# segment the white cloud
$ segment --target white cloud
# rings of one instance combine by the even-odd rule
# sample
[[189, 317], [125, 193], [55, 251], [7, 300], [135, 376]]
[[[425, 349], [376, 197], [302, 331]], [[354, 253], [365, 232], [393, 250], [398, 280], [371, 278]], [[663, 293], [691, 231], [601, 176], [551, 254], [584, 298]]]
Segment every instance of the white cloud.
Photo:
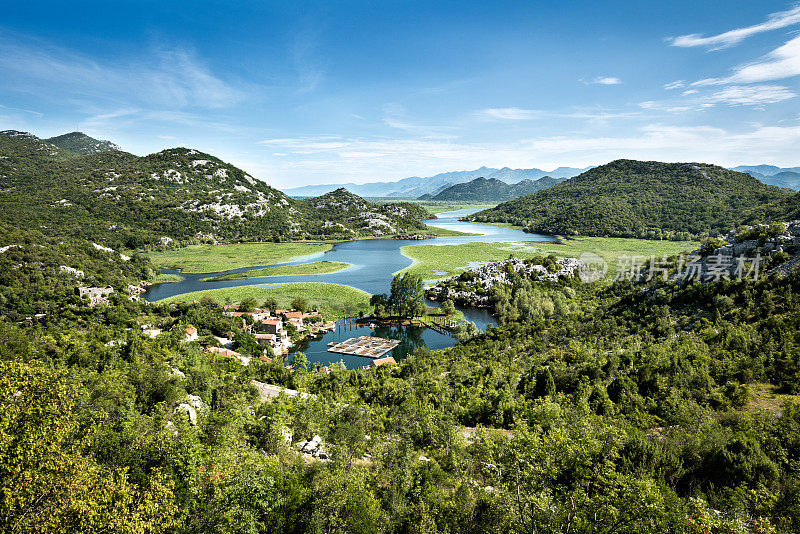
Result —
[[736, 67], [732, 75], [722, 78], [711, 78], [698, 81], [692, 85], [718, 85], [730, 83], [749, 83], [779, 80], [800, 75], [800, 36], [797, 36], [757, 61]]
[[97, 104], [101, 101], [113, 102], [117, 105], [151, 105], [174, 108], [192, 107], [207, 108], [223, 108], [241, 101], [244, 93], [215, 75], [188, 50], [179, 48], [151, 50], [146, 58], [134, 61], [119, 60], [102, 63], [68, 50], [18, 36], [6, 36], [0, 40], [0, 85], [9, 89], [37, 93], [41, 96], [62, 102], [68, 97]]
[[685, 84], [684, 80], [679, 80], [677, 81], [671, 82], [664, 85], [664, 89], [669, 90], [680, 88], [685, 86]]
[[750, 106], [761, 107], [767, 104], [772, 104], [782, 102], [797, 97], [797, 94], [785, 86], [764, 84], [760, 85], [733, 85], [711, 92], [702, 93], [696, 89], [687, 90], [682, 92], [682, 96], [689, 97], [662, 101], [646, 101], [639, 104], [642, 109], [662, 111], [672, 113], [703, 110], [722, 104], [732, 106]]
[[507, 108], [490, 108], [482, 110], [480, 113], [486, 117], [493, 119], [506, 120], [527, 120], [535, 118], [540, 115], [540, 111], [528, 109], [523, 109], [516, 107], [509, 107]]
[[717, 102], [732, 105], [760, 105], [772, 103], [777, 103], [794, 98], [798, 95], [784, 86], [768, 85], [764, 85], [743, 86], [733, 85], [725, 88], [708, 96], [707, 102]]
[[587, 85], [591, 84], [602, 85], [617, 85], [622, 83], [622, 80], [616, 77], [608, 76], [601, 76], [588, 81], [584, 80], [580, 80]]
[[716, 50], [726, 48], [734, 45], [753, 35], [764, 32], [783, 28], [800, 22], [800, 5], [786, 11], [770, 14], [765, 22], [750, 26], [732, 30], [713, 36], [705, 37], [701, 34], [691, 34], [668, 39], [672, 46], [685, 47], [696, 47], [701, 46]]

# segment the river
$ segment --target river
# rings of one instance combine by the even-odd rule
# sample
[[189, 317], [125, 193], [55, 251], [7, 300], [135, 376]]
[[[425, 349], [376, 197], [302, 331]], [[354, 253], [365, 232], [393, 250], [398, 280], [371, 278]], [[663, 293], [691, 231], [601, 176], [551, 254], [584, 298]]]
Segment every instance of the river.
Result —
[[[438, 245], [454, 245], [473, 242], [555, 241], [551, 236], [525, 233], [519, 230], [483, 224], [460, 221], [460, 217], [475, 213], [476, 208], [439, 213], [436, 218], [424, 221], [430, 226], [481, 235], [444, 237], [425, 240], [370, 239], [338, 243], [329, 251], [307, 256], [274, 266], [302, 264], [322, 260], [350, 263], [349, 268], [333, 273], [312, 275], [274, 276], [210, 282], [204, 282], [200, 279], [221, 274], [240, 272], [271, 266], [267, 265], [230, 270], [217, 273], [187, 274], [165, 268], [161, 272], [178, 274], [185, 278], [179, 282], [152, 285], [142, 296], [145, 300], [154, 301], [194, 291], [249, 285], [268, 285], [295, 282], [325, 282], [351, 286], [373, 294], [388, 293], [390, 281], [395, 273], [411, 265], [412, 260], [402, 254], [401, 247], [413, 244]], [[298, 346], [296, 350], [303, 350], [311, 362], [327, 363], [342, 360], [350, 368], [369, 364], [369, 359], [355, 356], [346, 356], [327, 352], [327, 342], [362, 335], [374, 335], [404, 341], [389, 354], [398, 360], [422, 344], [431, 350], [455, 345], [455, 339], [429, 329], [409, 328], [393, 328], [345, 327], [342, 323], [337, 330], [309, 343]], [[483, 330], [494, 320], [485, 309], [462, 309], [466, 318]]]

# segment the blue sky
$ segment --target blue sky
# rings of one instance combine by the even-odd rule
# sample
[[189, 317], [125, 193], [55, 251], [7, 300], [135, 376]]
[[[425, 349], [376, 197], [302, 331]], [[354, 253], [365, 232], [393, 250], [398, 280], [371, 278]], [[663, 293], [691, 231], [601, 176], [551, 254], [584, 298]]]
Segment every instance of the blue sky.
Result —
[[711, 162], [726, 165], [768, 163], [800, 166], [800, 4], [782, 1], [609, 1], [523, 2], [134, 2], [8, 2], [0, 15], [0, 129], [21, 129], [46, 137], [77, 129], [117, 143], [139, 155], [175, 146], [199, 148], [229, 161], [280, 188], [324, 182], [376, 181], [488, 166], [532, 167], [585, 166], [621, 158]]

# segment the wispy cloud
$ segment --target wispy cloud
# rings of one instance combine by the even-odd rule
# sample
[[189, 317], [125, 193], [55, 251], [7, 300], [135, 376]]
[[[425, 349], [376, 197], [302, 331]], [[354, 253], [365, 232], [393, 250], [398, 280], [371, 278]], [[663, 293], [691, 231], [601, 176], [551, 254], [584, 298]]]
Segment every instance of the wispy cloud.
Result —
[[602, 76], [587, 80], [581, 79], [580, 81], [588, 85], [618, 85], [622, 83], [622, 81], [620, 78], [609, 76]]
[[742, 86], [737, 85], [727, 87], [719, 91], [712, 93], [706, 100], [710, 102], [716, 102], [733, 105], [760, 106], [766, 104], [777, 103], [797, 97], [798, 95], [786, 87], [774, 85], [764, 85]]
[[275, 158], [273, 175], [304, 176], [307, 181], [329, 180], [332, 176], [359, 181], [399, 178], [405, 175], [423, 175], [455, 169], [476, 168], [482, 165], [522, 168], [549, 168], [565, 164], [580, 166], [603, 163], [622, 157], [668, 161], [704, 161], [722, 164], [732, 164], [740, 161], [742, 153], [757, 153], [763, 158], [790, 163], [795, 157], [795, 148], [800, 140], [800, 126], [771, 127], [755, 126], [746, 131], [732, 132], [715, 126], [697, 126], [687, 127], [659, 124], [648, 124], [625, 135], [613, 136], [546, 136], [521, 140], [513, 143], [485, 143], [451, 142], [434, 139], [359, 138], [338, 136], [304, 137], [268, 139], [260, 142]]
[[21, 112], [23, 113], [32, 115], [38, 118], [44, 117], [42, 113], [32, 110], [20, 108], [6, 106], [4, 105], [0, 105], [0, 108], [11, 111]]
[[639, 104], [642, 109], [662, 111], [672, 113], [680, 113], [708, 109], [717, 105], [762, 107], [768, 104], [773, 104], [789, 100], [798, 96], [795, 92], [784, 86], [765, 84], [759, 85], [732, 85], [718, 90], [702, 92], [696, 89], [685, 90], [681, 94], [684, 98], [668, 99], [664, 101], [646, 101]]
[[719, 78], [709, 78], [695, 82], [691, 85], [717, 85], [733, 83], [750, 83], [770, 81], [788, 78], [800, 75], [800, 36], [798, 36], [756, 61], [736, 67], [730, 76]]
[[173, 108], [193, 107], [204, 108], [223, 108], [243, 100], [243, 92], [216, 75], [187, 48], [165, 48], [149, 50], [147, 58], [129, 61], [101, 62], [69, 50], [18, 35], [0, 38], [0, 84], [7, 89], [41, 93], [40, 96], [52, 98], [57, 95], [62, 102], [66, 97], [94, 102], [108, 101], [126, 105], [154, 105]]
[[760, 33], [787, 27], [800, 22], [800, 5], [786, 11], [770, 14], [764, 22], [754, 25], [735, 29], [717, 35], [705, 37], [701, 34], [692, 34], [669, 38], [668, 42], [673, 46], [684, 47], [705, 47], [715, 50], [726, 48], [737, 44], [747, 38]]
[[298, 87], [296, 91], [299, 94], [310, 93], [314, 91], [325, 78], [325, 69], [324, 69], [315, 53], [318, 40], [318, 30], [305, 30], [298, 33], [295, 38], [292, 48], [292, 57], [297, 76], [297, 81]]
[[524, 109], [516, 107], [509, 107], [505, 108], [487, 108], [478, 113], [484, 117], [496, 120], [527, 120], [535, 118], [541, 115], [540, 111], [529, 109]]
[[680, 88], [685, 86], [686, 84], [684, 80], [680, 80], [672, 82], [671, 82], [664, 85], [664, 89], [668, 90], [672, 90]]

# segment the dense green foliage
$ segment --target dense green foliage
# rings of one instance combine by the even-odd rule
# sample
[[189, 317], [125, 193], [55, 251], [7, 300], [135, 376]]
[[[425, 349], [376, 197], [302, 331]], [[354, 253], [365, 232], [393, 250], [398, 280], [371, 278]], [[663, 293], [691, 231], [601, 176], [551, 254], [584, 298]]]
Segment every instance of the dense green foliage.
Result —
[[128, 284], [137, 284], [152, 277], [156, 271], [149, 260], [135, 253], [129, 257], [114, 251], [103, 250], [84, 240], [70, 237], [52, 237], [37, 231], [23, 231], [0, 222], [0, 316], [15, 322], [40, 313], [51, 313], [67, 304], [78, 304], [79, 298], [75, 293], [76, 286], [81, 285], [100, 287], [112, 286], [118, 291], [124, 290]]
[[455, 184], [444, 189], [436, 194], [427, 194], [422, 196], [417, 200], [438, 201], [491, 202], [500, 202], [522, 197], [553, 186], [563, 181], [563, 179], [557, 179], [546, 176], [536, 180], [526, 179], [513, 184], [509, 184], [494, 178], [487, 179], [482, 177], [477, 178], [467, 183]]
[[524, 227], [527, 231], [547, 234], [685, 239], [719, 233], [732, 229], [741, 222], [745, 211], [785, 198], [790, 194], [785, 190], [765, 185], [750, 175], [727, 170], [713, 165], [618, 160], [605, 165], [594, 168], [553, 187], [475, 214], [471, 220], [510, 223]]
[[[765, 532], [795, 532], [800, 526], [800, 481], [795, 467], [800, 460], [800, 407], [787, 403], [780, 413], [742, 411], [748, 403], [748, 382], [769, 382], [795, 392], [800, 371], [800, 276], [754, 282], [617, 284], [597, 287], [568, 283], [543, 289], [519, 279], [499, 301], [521, 310], [525, 301], [536, 310], [459, 346], [438, 352], [421, 351], [396, 367], [348, 371], [334, 364], [327, 374], [302, 365], [293, 373], [281, 366], [253, 360], [246, 367], [231, 358], [214, 358], [195, 343], [181, 343], [182, 325], [197, 325], [202, 338], [240, 329], [213, 301], [177, 306], [122, 302], [112, 307], [67, 303], [30, 327], [0, 324], [1, 395], [0, 449], [29, 450], [36, 454], [0, 454], [2, 530], [15, 523], [20, 531], [98, 531], [113, 518], [118, 531], [133, 532]], [[327, 462], [305, 460], [283, 441], [287, 428], [298, 442], [319, 433], [331, 455]], [[250, 379], [301, 389], [317, 396], [260, 402]], [[196, 427], [177, 406], [190, 394], [203, 400]], [[141, 333], [142, 322], [161, 326], [166, 333], [153, 340]]]
[[770, 221], [791, 221], [800, 219], [800, 192], [792, 195], [748, 211], [745, 215], [743, 222], [748, 224], [759, 223]]
[[430, 216], [422, 208], [408, 204], [373, 205], [341, 189], [316, 199], [294, 200], [241, 170], [210, 155], [183, 148], [176, 148], [141, 157], [119, 151], [108, 151], [87, 155], [78, 155], [20, 132], [0, 132], [0, 206], [6, 222], [20, 228], [38, 229], [44, 233], [86, 237], [113, 248], [137, 249], [164, 245], [173, 241], [187, 243], [218, 240], [265, 241], [312, 239], [347, 239], [418, 231], [426, 228], [421, 220]]

